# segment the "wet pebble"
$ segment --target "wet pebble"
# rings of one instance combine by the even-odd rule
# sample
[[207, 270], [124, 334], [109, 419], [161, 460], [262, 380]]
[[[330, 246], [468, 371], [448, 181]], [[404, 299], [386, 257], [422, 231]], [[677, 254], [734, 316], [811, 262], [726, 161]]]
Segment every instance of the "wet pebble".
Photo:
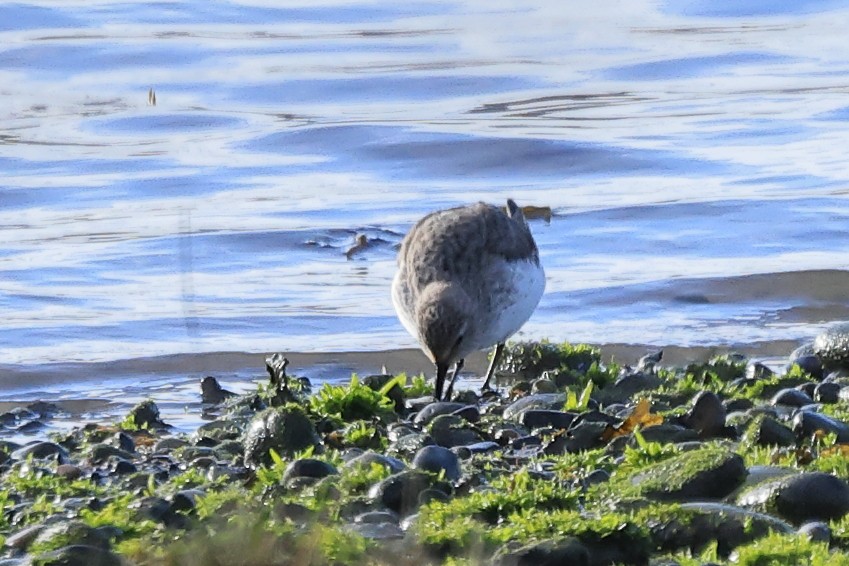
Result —
[[528, 395], [515, 401], [505, 408], [503, 412], [503, 418], [506, 420], [517, 420], [524, 411], [533, 409], [552, 410], [558, 410], [563, 407], [566, 400], [566, 393], [541, 393]]
[[51, 552], [41, 554], [35, 557], [34, 562], [42, 566], [123, 566], [124, 563], [118, 555], [108, 550], [102, 548], [84, 545], [70, 545]]
[[824, 382], [825, 383], [820, 383], [814, 388], [813, 397], [814, 401], [819, 403], [830, 404], [837, 403], [840, 397], [840, 393], [842, 386], [836, 383]]
[[443, 473], [446, 480], [453, 481], [458, 480], [462, 474], [462, 470], [460, 459], [457, 454], [441, 446], [424, 446], [414, 457], [412, 463], [412, 468], [437, 474]]
[[805, 411], [798, 411], [793, 418], [793, 429], [796, 434], [804, 437], [808, 437], [819, 431], [836, 434], [838, 442], [849, 442], [849, 425], [829, 416], [817, 412], [804, 410]]
[[805, 392], [794, 388], [785, 388], [774, 394], [770, 402], [773, 406], [782, 405], [792, 407], [800, 407], [814, 403], [813, 399]]
[[517, 419], [522, 425], [531, 429], [535, 429], [548, 427], [556, 429], [568, 429], [577, 416], [575, 413], [556, 410], [528, 409], [521, 412], [517, 415]]
[[256, 468], [263, 464], [268, 465], [272, 462], [268, 452], [273, 449], [281, 456], [290, 456], [307, 448], [320, 446], [320, 440], [313, 424], [303, 411], [290, 406], [270, 408], [258, 413], [251, 421], [245, 434], [244, 443], [244, 462], [247, 467]]
[[849, 511], [849, 485], [844, 481], [831, 474], [820, 472], [806, 472], [792, 475], [758, 485], [740, 495], [738, 501], [745, 506], [763, 507], [767, 509], [773, 509], [778, 515], [795, 524], [799, 524], [810, 521], [839, 519]]
[[831, 542], [831, 529], [827, 523], [819, 521], [814, 521], [803, 524], [798, 530], [799, 533], [814, 542], [822, 542], [827, 544]]
[[311, 458], [302, 458], [289, 463], [286, 468], [283, 475], [283, 482], [288, 483], [291, 479], [305, 477], [318, 479], [337, 474], [338, 472], [335, 466], [322, 460]]
[[517, 549], [506, 548], [498, 552], [493, 558], [493, 564], [497, 566], [560, 566], [564, 565], [577, 566], [588, 566], [590, 562], [590, 554], [586, 546], [578, 539], [574, 537], [566, 537], [559, 540], [549, 540], [531, 544]]
[[419, 495], [426, 489], [430, 487], [431, 481], [429, 474], [415, 470], [408, 470], [390, 476], [374, 485], [369, 491], [369, 498], [373, 501], [402, 516], [411, 513], [419, 506]]
[[822, 362], [824, 367], [831, 368], [844, 367], [849, 365], [849, 323], [843, 322], [834, 325], [824, 331], [815, 338], [813, 344], [813, 352]]
[[701, 438], [705, 439], [714, 437], [719, 435], [724, 431], [726, 416], [726, 410], [722, 403], [721, 399], [714, 393], [710, 391], [701, 391], [692, 399], [690, 410], [683, 416], [682, 420], [686, 426], [696, 431]]
[[440, 401], [436, 402], [432, 402], [423, 408], [414, 416], [413, 421], [415, 424], [423, 426], [427, 425], [435, 418], [441, 415], [448, 415], [466, 406], [465, 404], [445, 401]]
[[68, 458], [68, 451], [63, 447], [55, 442], [45, 441], [41, 441], [26, 445], [12, 452], [11, 456], [13, 460], [25, 460], [30, 457], [37, 459], [55, 458], [60, 462], [65, 462]]

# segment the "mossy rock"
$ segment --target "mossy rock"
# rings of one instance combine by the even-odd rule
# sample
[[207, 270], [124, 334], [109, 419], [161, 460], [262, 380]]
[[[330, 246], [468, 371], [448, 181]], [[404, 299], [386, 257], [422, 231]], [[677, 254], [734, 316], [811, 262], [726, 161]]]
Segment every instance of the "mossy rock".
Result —
[[813, 351], [816, 356], [819, 357], [825, 367], [832, 369], [844, 367], [849, 367], [849, 322], [845, 322], [834, 325], [823, 332], [816, 337], [813, 344]]
[[561, 370], [586, 371], [595, 363], [600, 363], [600, 353], [598, 349], [584, 344], [573, 345], [568, 343], [556, 344], [544, 341], [540, 342], [513, 342], [506, 346], [498, 367], [498, 373], [507, 375], [520, 379], [532, 380], [541, 376], [544, 371]]
[[777, 515], [795, 524], [799, 524], [814, 520], [836, 520], [849, 513], [849, 484], [834, 475], [821, 472], [808, 472], [785, 476], [775, 480], [763, 482], [743, 492], [737, 499], [740, 505], [752, 509]]
[[640, 470], [629, 478], [629, 482], [638, 495], [662, 501], [688, 501], [698, 499], [719, 499], [733, 492], [745, 479], [747, 472], [742, 456], [720, 446], [712, 446], [703, 449], [686, 452]]
[[256, 415], [251, 421], [245, 433], [244, 440], [244, 462], [247, 467], [254, 468], [272, 463], [269, 451], [273, 449], [280, 455], [291, 457], [296, 453], [311, 447], [320, 447], [320, 439], [313, 424], [300, 406], [293, 404], [288, 404], [281, 407], [275, 407], [267, 409]]

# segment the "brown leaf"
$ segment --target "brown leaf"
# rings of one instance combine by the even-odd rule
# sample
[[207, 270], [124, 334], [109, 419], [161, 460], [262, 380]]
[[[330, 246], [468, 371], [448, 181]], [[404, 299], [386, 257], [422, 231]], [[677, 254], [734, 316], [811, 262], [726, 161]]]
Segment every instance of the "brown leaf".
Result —
[[637, 404], [631, 413], [623, 422], [618, 425], [609, 425], [602, 434], [602, 440], [609, 441], [617, 437], [631, 434], [637, 427], [646, 428], [662, 424], [663, 420], [662, 416], [651, 412], [650, 402], [646, 398], [642, 398]]

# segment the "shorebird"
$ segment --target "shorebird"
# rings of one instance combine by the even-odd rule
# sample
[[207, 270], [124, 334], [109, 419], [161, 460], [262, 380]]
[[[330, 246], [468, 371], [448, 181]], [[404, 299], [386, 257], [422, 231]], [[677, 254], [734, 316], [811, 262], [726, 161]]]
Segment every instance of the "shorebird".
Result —
[[392, 284], [392, 300], [400, 321], [410, 334], [418, 340], [424, 352], [436, 366], [435, 399], [442, 400], [446, 376], [452, 363], [455, 369], [444, 398], [449, 398], [465, 357], [475, 351], [496, 346], [482, 389], [488, 388], [505, 343], [530, 317], [542, 296], [545, 286], [545, 277], [536, 245], [521, 209], [510, 199], [505, 209], [483, 203], [433, 212], [420, 220], [404, 238], [398, 256], [398, 269]]

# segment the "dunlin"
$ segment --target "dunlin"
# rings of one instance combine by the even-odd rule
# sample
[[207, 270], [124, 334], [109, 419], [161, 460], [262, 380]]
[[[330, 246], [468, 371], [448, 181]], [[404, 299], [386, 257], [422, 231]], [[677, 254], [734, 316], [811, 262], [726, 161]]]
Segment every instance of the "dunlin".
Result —
[[444, 397], [450, 397], [454, 382], [466, 356], [475, 351], [496, 346], [482, 389], [488, 388], [505, 343], [530, 317], [544, 292], [545, 278], [535, 242], [521, 210], [512, 200], [508, 200], [506, 209], [482, 203], [434, 212], [421, 219], [404, 238], [398, 257], [398, 269], [392, 285], [393, 305], [403, 325], [419, 342], [424, 352], [436, 366], [435, 398], [442, 399], [446, 376], [452, 363], [456, 369]]

